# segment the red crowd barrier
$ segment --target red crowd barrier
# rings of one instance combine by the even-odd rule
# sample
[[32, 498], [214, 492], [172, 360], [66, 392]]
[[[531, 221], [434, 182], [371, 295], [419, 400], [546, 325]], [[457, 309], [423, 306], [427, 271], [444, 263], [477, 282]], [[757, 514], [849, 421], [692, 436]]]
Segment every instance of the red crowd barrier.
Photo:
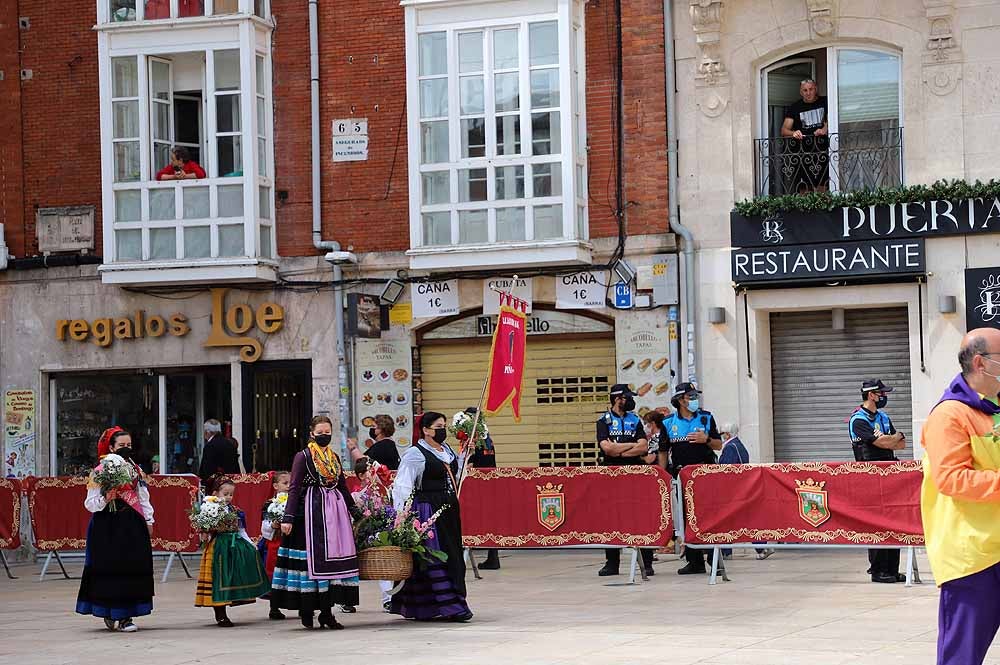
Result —
[[193, 504], [197, 501], [200, 481], [198, 477], [193, 475], [155, 475], [148, 478], [148, 484], [151, 502], [154, 508], [154, 524], [152, 547], [154, 551], [188, 553], [197, 551], [200, 545], [199, 534], [193, 529], [189, 517], [189, 512]]
[[266, 473], [250, 473], [252, 474], [234, 475], [227, 476], [237, 485], [233, 500], [234, 505], [238, 506], [245, 513], [247, 525], [247, 533], [254, 541], [258, 540], [261, 534], [261, 529], [263, 506], [273, 497], [273, 487], [270, 475]]
[[841, 545], [922, 546], [924, 542], [920, 509], [921, 463], [917, 461], [891, 462], [806, 463], [762, 465], [703, 465], [684, 468], [680, 475], [685, 517], [685, 542], [695, 544], [721, 544], [771, 541], [790, 544]]
[[621, 466], [614, 467], [517, 468], [470, 469], [462, 487], [461, 506], [464, 546], [481, 548], [518, 548], [588, 546], [656, 547], [666, 544], [673, 531], [670, 496], [671, 477], [657, 466]]
[[86, 535], [91, 516], [84, 506], [87, 490], [88, 477], [29, 477], [24, 480], [32, 529], [33, 546], [37, 549], [46, 552], [84, 549], [86, 545]]
[[21, 498], [22, 486], [20, 481], [16, 479], [0, 479], [0, 549], [18, 549], [21, 545], [20, 532], [21, 510], [22, 503]]

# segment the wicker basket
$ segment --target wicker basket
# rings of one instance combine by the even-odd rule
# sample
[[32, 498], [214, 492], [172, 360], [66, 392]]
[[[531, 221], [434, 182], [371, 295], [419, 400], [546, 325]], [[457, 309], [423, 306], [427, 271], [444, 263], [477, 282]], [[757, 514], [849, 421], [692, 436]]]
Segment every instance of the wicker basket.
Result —
[[385, 546], [365, 549], [358, 552], [359, 568], [359, 575], [361, 580], [378, 580], [401, 581], [410, 577], [413, 569], [413, 557], [411, 552], [395, 546]]

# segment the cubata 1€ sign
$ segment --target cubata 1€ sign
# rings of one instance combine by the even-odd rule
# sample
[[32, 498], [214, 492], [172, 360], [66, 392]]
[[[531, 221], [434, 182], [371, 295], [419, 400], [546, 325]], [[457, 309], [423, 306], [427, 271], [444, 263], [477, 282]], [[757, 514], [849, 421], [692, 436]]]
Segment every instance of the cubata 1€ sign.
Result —
[[[267, 302], [253, 308], [249, 304], [243, 303], [226, 307], [225, 299], [229, 288], [212, 289], [211, 327], [203, 346], [211, 348], [224, 347], [240, 347], [240, 358], [245, 362], [253, 362], [261, 357], [263, 348], [259, 340], [246, 334], [255, 328], [265, 334], [275, 334], [283, 327], [285, 313], [280, 304]], [[157, 314], [150, 315], [144, 310], [138, 310], [130, 315], [100, 318], [89, 321], [82, 319], [61, 319], [56, 322], [56, 340], [64, 341], [90, 342], [104, 348], [110, 347], [114, 342], [166, 336], [183, 337], [192, 332], [187, 317], [184, 313], [175, 313], [165, 317]]]

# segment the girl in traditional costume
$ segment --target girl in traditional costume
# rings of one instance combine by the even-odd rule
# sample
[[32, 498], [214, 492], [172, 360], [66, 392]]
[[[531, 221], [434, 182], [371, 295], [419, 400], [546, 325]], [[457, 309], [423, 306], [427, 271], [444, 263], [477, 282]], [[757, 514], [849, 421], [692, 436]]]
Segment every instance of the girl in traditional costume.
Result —
[[393, 486], [393, 502], [397, 511], [402, 510], [412, 494], [413, 500], [412, 509], [421, 522], [428, 520], [439, 508], [447, 507], [431, 529], [431, 544], [448, 555], [446, 563], [429, 558], [415, 563], [413, 573], [391, 600], [391, 613], [418, 620], [446, 620], [463, 622], [471, 619], [473, 615], [466, 602], [465, 566], [463, 555], [460, 513], [457, 491], [462, 459], [445, 442], [447, 435], [447, 421], [443, 414], [428, 411], [419, 418], [423, 437], [403, 455]]
[[246, 533], [246, 514], [232, 504], [236, 484], [224, 477], [214, 481], [213, 494], [216, 503], [221, 503], [224, 510], [236, 517], [228, 523], [235, 527], [201, 534], [207, 542], [201, 561], [195, 599], [195, 607], [210, 607], [214, 609], [217, 627], [234, 627], [233, 622], [228, 617], [226, 607], [254, 603], [256, 598], [268, 592], [270, 585], [257, 550]]
[[[152, 613], [153, 567], [151, 541], [154, 519], [147, 486], [141, 471], [132, 459], [132, 441], [129, 433], [114, 426], [103, 433], [98, 444], [99, 465], [90, 475], [85, 506], [93, 515], [88, 528], [85, 561], [76, 608], [77, 613], [102, 617], [107, 629], [130, 633], [139, 630], [132, 619]], [[104, 489], [96, 479], [102, 473], [104, 461], [112, 452], [125, 462], [126, 474], [133, 479], [113, 489]]]
[[[274, 501], [282, 496], [286, 498], [290, 487], [290, 471], [273, 471], [272, 476], [272, 487], [274, 496], [262, 507], [261, 537], [258, 543], [258, 549], [261, 553], [269, 582], [272, 579], [277, 560], [277, 553], [281, 545], [282, 537], [280, 529], [280, 521], [275, 521], [269, 514], [269, 509]], [[265, 597], [269, 599], [270, 603], [269, 619], [274, 620], [282, 620], [286, 618], [277, 604], [273, 594], [268, 593]]]
[[314, 612], [319, 611], [318, 621], [322, 628], [343, 629], [332, 614], [333, 605], [357, 606], [359, 601], [358, 561], [354, 540], [351, 515], [354, 510], [354, 502], [347, 487], [341, 460], [331, 447], [332, 423], [327, 416], [315, 416], [311, 422], [309, 443], [306, 449], [296, 454], [292, 466], [290, 490], [281, 527], [283, 536], [272, 581], [272, 596], [279, 607], [298, 611], [303, 627], [312, 628]]

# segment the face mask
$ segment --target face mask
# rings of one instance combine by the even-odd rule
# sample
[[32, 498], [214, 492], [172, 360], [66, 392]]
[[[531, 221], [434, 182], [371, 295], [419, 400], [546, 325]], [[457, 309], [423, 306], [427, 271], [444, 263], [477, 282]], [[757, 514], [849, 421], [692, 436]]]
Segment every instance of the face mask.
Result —
[[436, 443], [440, 444], [444, 443], [447, 437], [447, 432], [446, 428], [435, 428], [434, 431], [433, 439]]
[[313, 437], [315, 442], [321, 447], [325, 447], [329, 445], [332, 439], [332, 435], [326, 434], [318, 434]]
[[130, 447], [123, 447], [114, 451], [114, 453], [120, 456], [125, 459], [131, 459], [134, 450]]
[[635, 400], [632, 396], [627, 397], [623, 408], [627, 412], [633, 411], [636, 406]]
[[880, 409], [884, 408], [887, 404], [888, 400], [887, 396], [883, 395], [877, 399], [876, 404], [876, 408]]
[[376, 431], [374, 427], [373, 427], [369, 429], [369, 436], [372, 440], [376, 440]]
[[692, 413], [696, 413], [700, 408], [700, 400], [696, 398], [689, 400], [688, 408]]
[[[984, 374], [994, 379], [995, 380], [1000, 381], [1000, 375], [996, 375], [988, 373], [984, 370]], [[986, 358], [984, 355], [985, 360], [991, 363], [1000, 364], [1000, 361], [995, 361], [990, 358]]]

